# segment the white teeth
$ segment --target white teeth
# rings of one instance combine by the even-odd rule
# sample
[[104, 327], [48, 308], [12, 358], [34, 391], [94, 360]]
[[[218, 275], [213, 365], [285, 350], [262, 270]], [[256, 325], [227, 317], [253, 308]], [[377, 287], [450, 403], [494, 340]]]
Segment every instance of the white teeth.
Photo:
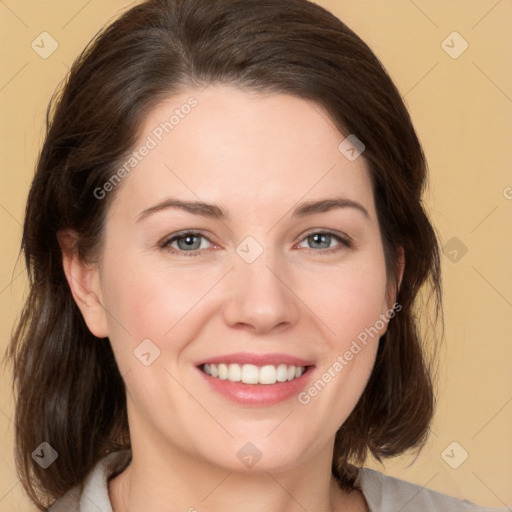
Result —
[[244, 364], [241, 369], [241, 379], [243, 383], [250, 384], [257, 384], [259, 380], [259, 371], [257, 366], [248, 364]]
[[261, 367], [259, 371], [259, 382], [262, 384], [274, 384], [276, 381], [276, 375], [277, 371], [275, 366], [271, 365], [267, 365], [262, 367]]
[[284, 382], [298, 378], [306, 372], [306, 367], [282, 364], [277, 366], [271, 365], [266, 365], [259, 367], [255, 365], [249, 364], [240, 365], [235, 363], [229, 364], [224, 364], [205, 364], [202, 368], [205, 373], [213, 377], [234, 382], [242, 382], [246, 384], [262, 384], [266, 385], [273, 384], [277, 382]]
[[219, 364], [218, 367], [218, 377], [222, 380], [227, 380], [228, 376], [228, 369], [227, 365], [223, 364]]
[[228, 368], [228, 380], [232, 381], [233, 382], [238, 382], [242, 380], [242, 371], [240, 365], [236, 364], [230, 364]]
[[288, 380], [288, 369], [287, 365], [283, 364], [282, 364], [277, 367], [276, 378], [278, 382], [284, 382]]

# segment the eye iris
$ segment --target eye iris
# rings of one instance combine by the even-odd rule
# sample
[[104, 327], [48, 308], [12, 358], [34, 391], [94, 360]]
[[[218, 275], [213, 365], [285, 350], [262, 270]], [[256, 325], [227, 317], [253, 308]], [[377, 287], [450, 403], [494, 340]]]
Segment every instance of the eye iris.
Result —
[[330, 244], [330, 235], [323, 233], [315, 233], [315, 234], [308, 236], [309, 240], [313, 242], [315, 248], [328, 248]]
[[[187, 235], [179, 238], [178, 237], [177, 244], [178, 242], [178, 247], [183, 250], [188, 250], [193, 249], [191, 250], [199, 249], [200, 245], [200, 237], [196, 235]], [[183, 242], [184, 244], [181, 243]]]

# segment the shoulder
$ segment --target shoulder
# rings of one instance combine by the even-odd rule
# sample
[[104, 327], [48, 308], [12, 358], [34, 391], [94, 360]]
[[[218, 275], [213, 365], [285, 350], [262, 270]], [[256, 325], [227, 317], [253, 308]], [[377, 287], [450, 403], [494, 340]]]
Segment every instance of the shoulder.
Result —
[[124, 451], [115, 452], [108, 455], [101, 459], [84, 481], [82, 485], [75, 487], [67, 492], [66, 494], [49, 507], [48, 512], [112, 512], [112, 509], [108, 493], [108, 480], [112, 476], [123, 470], [129, 463], [131, 458], [131, 450], [122, 450]]
[[395, 512], [399, 510], [403, 512], [429, 512], [433, 511], [444, 512], [491, 512], [508, 511], [510, 508], [494, 508], [482, 507], [466, 500], [462, 500], [436, 492], [425, 487], [382, 474], [378, 471], [367, 468], [360, 468], [356, 482], [356, 486], [360, 488], [368, 504], [370, 512]]

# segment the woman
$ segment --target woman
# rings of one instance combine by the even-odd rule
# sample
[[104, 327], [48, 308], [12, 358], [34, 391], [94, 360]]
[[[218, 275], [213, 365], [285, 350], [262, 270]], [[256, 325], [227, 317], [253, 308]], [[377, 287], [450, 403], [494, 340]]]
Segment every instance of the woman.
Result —
[[432, 380], [413, 313], [418, 290], [427, 283], [440, 308], [440, 275], [437, 239], [420, 201], [427, 173], [423, 152], [399, 93], [370, 49], [337, 18], [306, 0], [151, 0], [133, 8], [96, 37], [73, 66], [68, 81], [50, 111], [47, 134], [27, 204], [23, 243], [31, 284], [30, 293], [11, 345], [17, 390], [18, 460], [20, 475], [33, 502], [52, 511], [290, 511], [487, 510], [360, 467], [369, 452], [379, 459], [421, 447], [427, 438], [434, 402]]

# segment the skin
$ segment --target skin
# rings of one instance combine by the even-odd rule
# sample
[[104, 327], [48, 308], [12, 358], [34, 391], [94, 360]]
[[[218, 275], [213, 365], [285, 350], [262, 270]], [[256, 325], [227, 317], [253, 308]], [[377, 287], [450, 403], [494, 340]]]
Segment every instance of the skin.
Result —
[[[383, 250], [367, 164], [362, 156], [351, 162], [337, 149], [344, 137], [318, 105], [290, 95], [257, 93], [218, 85], [201, 90], [188, 90], [161, 103], [149, 113], [141, 129], [138, 148], [161, 122], [193, 96], [199, 103], [119, 184], [106, 219], [105, 239], [97, 264], [86, 264], [65, 244], [74, 233], [60, 232], [65, 271], [71, 288], [89, 328], [96, 336], [109, 338], [126, 385], [133, 460], [128, 468], [109, 483], [114, 512], [196, 510], [203, 512], [239, 510], [271, 512], [369, 510], [360, 491], [342, 492], [330, 475], [335, 432], [354, 408], [371, 374], [382, 329], [308, 404], [301, 404], [296, 397], [272, 406], [254, 407], [233, 403], [210, 389], [194, 363], [214, 356], [238, 352], [283, 353], [314, 361], [312, 384], [350, 347], [359, 333], [375, 323], [396, 301], [387, 284]], [[226, 219], [208, 218], [176, 208], [163, 209], [137, 220], [141, 212], [169, 197], [215, 204], [227, 211]], [[344, 207], [300, 217], [291, 214], [300, 203], [335, 197], [349, 199], [366, 209]], [[184, 230], [201, 231], [193, 257], [188, 255], [184, 241], [165, 248], [161, 242]], [[149, 367], [142, 364], [132, 353], [148, 337], [160, 349], [160, 355]], [[248, 235], [254, 238], [264, 251], [250, 264], [235, 251]], [[253, 468], [246, 468], [235, 454], [249, 441], [263, 454]], [[311, 232], [341, 234], [352, 239], [349, 248], [333, 236], [322, 245], [308, 237]]]

